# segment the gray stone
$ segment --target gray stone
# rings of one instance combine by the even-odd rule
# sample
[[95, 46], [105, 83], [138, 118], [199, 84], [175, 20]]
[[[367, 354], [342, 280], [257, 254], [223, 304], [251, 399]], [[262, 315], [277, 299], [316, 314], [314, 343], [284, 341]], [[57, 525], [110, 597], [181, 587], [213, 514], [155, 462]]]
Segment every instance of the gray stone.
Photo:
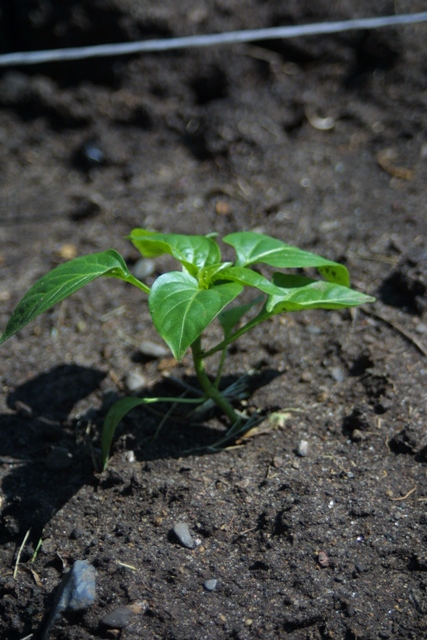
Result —
[[121, 606], [116, 608], [109, 613], [105, 614], [100, 621], [102, 625], [109, 628], [120, 629], [125, 628], [130, 622], [134, 614], [127, 606]]
[[123, 629], [131, 623], [133, 617], [137, 614], [143, 613], [148, 607], [148, 604], [146, 600], [134, 602], [133, 604], [127, 605], [119, 606], [103, 616], [100, 621], [101, 625], [111, 629]]
[[314, 325], [307, 325], [305, 329], [306, 329], [307, 333], [308, 333], [312, 335], [318, 335], [322, 333], [322, 331], [321, 327]]
[[142, 354], [148, 357], [156, 358], [160, 358], [170, 356], [170, 350], [165, 346], [149, 340], [143, 340], [140, 344], [139, 349]]
[[153, 260], [147, 259], [141, 259], [134, 265], [133, 272], [134, 276], [140, 280], [143, 280], [153, 274], [155, 270], [155, 264]]
[[87, 561], [83, 561], [77, 560], [68, 572], [64, 574], [56, 594], [52, 611], [42, 634], [40, 640], [45, 640], [48, 636], [51, 628], [54, 624], [60, 614], [65, 611], [78, 611], [87, 609], [92, 605], [95, 599], [96, 591], [96, 569]]
[[304, 457], [308, 455], [309, 449], [309, 445], [308, 441], [304, 440], [301, 440], [298, 445], [297, 452], [300, 457]]
[[335, 366], [331, 368], [331, 374], [333, 378], [336, 382], [341, 382], [343, 381], [345, 377], [345, 373], [343, 369], [339, 366]]
[[190, 533], [187, 523], [180, 522], [175, 524], [173, 528], [173, 532], [181, 545], [189, 549], [195, 549], [196, 545]]
[[205, 590], [209, 591], [213, 591], [216, 587], [218, 583], [219, 582], [215, 579], [209, 579], [205, 581], [203, 587], [204, 585]]
[[94, 603], [96, 592], [96, 569], [86, 561], [76, 561], [73, 566], [70, 572], [64, 576], [63, 582], [65, 583], [62, 595], [62, 598], [66, 609], [75, 611], [80, 610], [84, 610], [90, 607]]
[[126, 376], [125, 383], [126, 386], [129, 391], [136, 391], [146, 386], [146, 380], [143, 375], [136, 371], [132, 371]]

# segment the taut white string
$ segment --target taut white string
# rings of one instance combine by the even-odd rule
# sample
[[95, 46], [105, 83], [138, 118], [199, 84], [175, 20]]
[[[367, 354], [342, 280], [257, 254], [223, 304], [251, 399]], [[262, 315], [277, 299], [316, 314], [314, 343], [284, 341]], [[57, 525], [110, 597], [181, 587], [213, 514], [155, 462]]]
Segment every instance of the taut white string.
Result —
[[297, 37], [336, 33], [352, 30], [363, 30], [420, 23], [427, 21], [427, 12], [411, 14], [403, 14], [392, 16], [356, 19], [345, 21], [329, 22], [301, 25], [276, 27], [211, 34], [123, 43], [98, 45], [63, 49], [23, 52], [14, 52], [0, 55], [0, 66], [30, 65], [42, 63], [124, 55], [148, 52], [156, 52], [190, 48], [252, 42], [260, 40], [287, 39]]

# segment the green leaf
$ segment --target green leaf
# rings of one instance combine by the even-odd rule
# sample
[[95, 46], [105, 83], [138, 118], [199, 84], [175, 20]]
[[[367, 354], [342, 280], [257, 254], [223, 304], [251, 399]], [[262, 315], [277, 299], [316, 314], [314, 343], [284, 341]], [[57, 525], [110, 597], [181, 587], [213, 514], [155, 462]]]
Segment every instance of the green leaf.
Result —
[[122, 279], [149, 293], [150, 289], [130, 274], [122, 257], [114, 250], [107, 251], [77, 258], [58, 266], [40, 279], [32, 286], [18, 304], [11, 317], [3, 334], [0, 338], [0, 344], [5, 341], [38, 316], [59, 302], [63, 300], [95, 279], [101, 276], [107, 276]]
[[239, 322], [244, 315], [254, 306], [262, 302], [265, 298], [264, 296], [260, 295], [250, 302], [246, 304], [238, 305], [224, 311], [219, 314], [218, 319], [223, 329], [225, 339], [230, 336], [233, 329]]
[[376, 299], [344, 286], [320, 280], [314, 280], [296, 275], [288, 275], [276, 272], [273, 276], [273, 283], [282, 289], [282, 294], [270, 296], [267, 302], [266, 308], [272, 315], [286, 311], [294, 311], [317, 308], [328, 309], [337, 309], [350, 307], [372, 302]]
[[133, 409], [141, 405], [147, 403], [145, 399], [130, 397], [125, 397], [114, 403], [110, 408], [104, 420], [103, 428], [101, 438], [101, 447], [102, 467], [103, 471], [107, 465], [113, 438], [118, 425], [125, 416]]
[[168, 345], [177, 360], [181, 360], [187, 349], [222, 310], [228, 304], [240, 294], [243, 287], [236, 283], [221, 284], [209, 289], [200, 289], [197, 280], [188, 274], [180, 272], [171, 272], [158, 277], [153, 286], [149, 298], [149, 308], [156, 329]]
[[228, 279], [226, 278], [222, 278], [221, 274], [223, 270], [228, 268], [228, 267], [232, 266], [233, 262], [223, 262], [204, 267], [198, 272], [197, 277], [199, 284], [200, 288], [207, 289], [212, 285], [215, 280]]
[[238, 232], [222, 238], [224, 242], [234, 247], [237, 257], [236, 266], [247, 266], [257, 263], [261, 263], [280, 268], [301, 268], [314, 267], [329, 281], [349, 287], [349, 277], [347, 269], [342, 265], [328, 260], [322, 257], [286, 244], [278, 239], [262, 234], [251, 232]]
[[170, 254], [182, 264], [191, 275], [196, 276], [199, 270], [204, 267], [215, 264], [220, 262], [221, 258], [220, 249], [215, 241], [204, 236], [175, 234], [165, 234], [153, 232], [138, 228], [132, 230], [129, 238], [134, 245], [144, 257], [154, 257], [165, 254]]
[[281, 291], [265, 277], [253, 270], [243, 267], [230, 267], [223, 270], [218, 274], [218, 278], [222, 280], [230, 280], [246, 286], [254, 287], [269, 295], [273, 295]]

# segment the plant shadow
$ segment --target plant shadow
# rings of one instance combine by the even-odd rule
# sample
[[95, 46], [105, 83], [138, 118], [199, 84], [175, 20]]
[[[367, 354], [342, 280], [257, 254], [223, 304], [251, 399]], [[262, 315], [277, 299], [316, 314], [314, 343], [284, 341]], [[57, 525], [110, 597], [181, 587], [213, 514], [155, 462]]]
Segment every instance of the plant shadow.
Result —
[[69, 415], [75, 404], [98, 389], [106, 374], [100, 371], [76, 365], [61, 365], [30, 380], [9, 393], [6, 404], [13, 412], [0, 415], [0, 450], [2, 490], [6, 505], [2, 512], [2, 526], [0, 530], [0, 543], [18, 540], [31, 528], [31, 539], [38, 540], [45, 525], [56, 511], [85, 483], [94, 482], [93, 466], [83, 451], [83, 444], [76, 436], [75, 430]]
[[[77, 403], [99, 389], [106, 373], [76, 365], [61, 365], [32, 379], [11, 392], [7, 398], [7, 406], [15, 412], [0, 415], [0, 453], [2, 490], [5, 500], [0, 531], [0, 544], [21, 543], [27, 531], [32, 530], [21, 558], [23, 562], [30, 559], [35, 545], [42, 536], [43, 530], [53, 516], [84, 485], [99, 485], [99, 477], [94, 466], [94, 460], [99, 458], [99, 436], [108, 406], [120, 396], [114, 394], [106, 394], [104, 405], [98, 412], [92, 408], [76, 419], [70, 419], [70, 414]], [[195, 421], [183, 411], [170, 413], [163, 427], [159, 430], [164, 415], [170, 412], [171, 404], [161, 403], [134, 410], [120, 423], [114, 438], [113, 453], [120, 455], [133, 450], [136, 460], [148, 462], [162, 458], [179, 458], [189, 456], [196, 450], [199, 456], [210, 452], [209, 448], [224, 435], [226, 428], [213, 408]], [[257, 388], [265, 385], [280, 374], [272, 370], [265, 370], [251, 377], [247, 391], [248, 396]], [[166, 379], [148, 391], [150, 396], [179, 396], [181, 392]], [[237, 377], [224, 377], [221, 385], [227, 387], [236, 382]], [[88, 427], [98, 427], [91, 439], [87, 437]], [[196, 386], [195, 379], [187, 378], [183, 383]]]
[[[181, 381], [166, 378], [149, 390], [147, 397], [177, 397], [177, 403], [167, 403], [160, 401], [155, 404], [145, 405], [132, 410], [122, 421], [115, 433], [112, 452], [122, 454], [131, 450], [139, 461], [151, 461], [162, 458], [184, 458], [195, 454], [200, 455], [215, 453], [215, 446], [225, 435], [230, 426], [216, 406], [179, 404], [179, 398], [183, 396], [185, 388], [190, 389], [185, 398], [197, 397], [190, 390], [198, 387], [197, 378], [185, 375]], [[238, 386], [236, 401], [230, 400], [238, 410], [240, 401], [250, 397], [255, 390], [268, 384], [282, 373], [270, 368], [241, 376], [222, 376], [220, 387], [220, 391]], [[145, 397], [142, 390], [137, 396]]]

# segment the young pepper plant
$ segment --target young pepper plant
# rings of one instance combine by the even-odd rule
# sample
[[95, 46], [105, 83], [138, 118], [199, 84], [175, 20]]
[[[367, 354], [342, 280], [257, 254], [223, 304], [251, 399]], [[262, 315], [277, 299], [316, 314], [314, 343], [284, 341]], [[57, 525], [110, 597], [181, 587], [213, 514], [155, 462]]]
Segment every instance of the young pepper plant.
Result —
[[[144, 257], [155, 257], [168, 253], [180, 263], [182, 270], [168, 272], [157, 278], [151, 288], [130, 273], [123, 258], [114, 250], [79, 257], [58, 266], [35, 283], [17, 305], [0, 340], [0, 345], [39, 315], [100, 276], [120, 279], [133, 285], [148, 295], [149, 310], [155, 327], [179, 362], [187, 351], [191, 350], [195, 370], [203, 395], [200, 399], [180, 398], [179, 402], [196, 403], [208, 400], [213, 401], [228, 419], [230, 426], [224, 441], [230, 440], [249, 426], [244, 417], [236, 411], [226, 393], [219, 391], [219, 383], [227, 349], [230, 344], [262, 322], [280, 313], [312, 309], [341, 309], [373, 301], [373, 298], [350, 288], [349, 273], [343, 265], [289, 245], [276, 238], [250, 231], [233, 233], [224, 237], [223, 241], [234, 249], [236, 257], [234, 262], [222, 262], [220, 248], [212, 235], [207, 236], [158, 233], [138, 228], [133, 230], [128, 238]], [[114, 433], [120, 421], [132, 409], [139, 405], [160, 401], [176, 402], [178, 398], [145, 398], [130, 397], [120, 399], [111, 407], [105, 419], [101, 441], [103, 469], [106, 465]], [[302, 275], [276, 271], [269, 280], [253, 268], [260, 264], [280, 269], [293, 269], [316, 268], [322, 279], [313, 279]], [[202, 334], [217, 317], [223, 329], [223, 340], [206, 351], [202, 344]], [[205, 370], [205, 359], [221, 351], [220, 367], [213, 382]], [[251, 303], [229, 306], [247, 287], [255, 289], [258, 294]], [[243, 320], [246, 313], [258, 304], [258, 310], [250, 319]]]

